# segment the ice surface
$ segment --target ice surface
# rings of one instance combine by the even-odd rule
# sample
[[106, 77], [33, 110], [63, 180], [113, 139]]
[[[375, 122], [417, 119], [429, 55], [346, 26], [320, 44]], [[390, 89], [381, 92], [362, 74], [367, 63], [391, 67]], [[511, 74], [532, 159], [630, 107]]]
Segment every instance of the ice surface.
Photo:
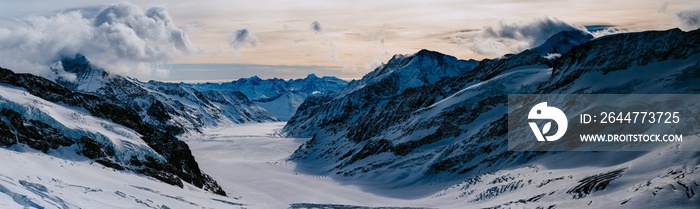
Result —
[[319, 203], [377, 207], [384, 206], [427, 206], [420, 200], [411, 200], [387, 197], [363, 190], [367, 187], [354, 186], [342, 181], [336, 180], [328, 176], [307, 175], [296, 170], [296, 164], [286, 160], [296, 148], [307, 139], [279, 138], [277, 134], [285, 123], [261, 123], [263, 124], [242, 125], [216, 129], [207, 129], [204, 135], [199, 138], [186, 141], [190, 146], [202, 169], [218, 181], [228, 194], [250, 203], [252, 208], [286, 208], [295, 203]]
[[0, 207], [5, 209], [16, 208], [244, 208], [246, 204], [236, 198], [219, 196], [187, 184], [184, 189], [167, 184], [151, 178], [129, 172], [111, 169], [85, 159], [78, 158], [68, 159], [61, 156], [59, 152], [51, 152], [47, 154], [32, 150], [22, 145], [17, 145], [8, 149], [0, 149], [0, 161], [6, 169], [0, 169]]

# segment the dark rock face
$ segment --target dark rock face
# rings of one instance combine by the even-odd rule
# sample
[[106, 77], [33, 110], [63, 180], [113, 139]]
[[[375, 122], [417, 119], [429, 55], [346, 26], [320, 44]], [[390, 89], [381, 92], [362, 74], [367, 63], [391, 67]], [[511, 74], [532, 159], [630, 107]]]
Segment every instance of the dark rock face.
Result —
[[7, 146], [19, 143], [26, 144], [31, 147], [45, 152], [50, 149], [77, 144], [80, 148], [79, 153], [104, 165], [118, 169], [126, 169], [154, 177], [167, 183], [183, 187], [181, 179], [196, 186], [225, 196], [225, 193], [217, 183], [207, 175], [201, 172], [187, 145], [172, 135], [143, 122], [136, 112], [93, 95], [75, 92], [44, 78], [28, 74], [17, 74], [7, 69], [0, 68], [0, 83], [26, 89], [28, 93], [49, 101], [83, 109], [94, 116], [106, 119], [134, 130], [141, 135], [143, 140], [154, 150], [165, 158], [166, 163], [149, 157], [144, 162], [134, 158], [130, 163], [118, 163], [114, 161], [114, 151], [86, 136], [75, 138], [67, 137], [49, 125], [40, 121], [28, 120], [15, 111], [3, 108], [0, 112], [0, 134], [2, 134], [2, 145]]
[[573, 194], [575, 199], [580, 199], [596, 191], [603, 190], [614, 180], [622, 176], [622, 175], [626, 169], [625, 168], [612, 171], [591, 176], [585, 178], [579, 181], [580, 184], [576, 186], [567, 192], [569, 194]]
[[61, 132], [47, 124], [36, 120], [28, 120], [23, 117], [19, 113], [9, 109], [3, 108], [0, 111], [0, 135], [2, 135], [0, 142], [3, 146], [10, 146], [19, 143], [25, 144], [34, 149], [46, 152], [50, 149], [56, 149], [62, 146], [69, 146], [75, 143], [73, 140], [63, 135]]

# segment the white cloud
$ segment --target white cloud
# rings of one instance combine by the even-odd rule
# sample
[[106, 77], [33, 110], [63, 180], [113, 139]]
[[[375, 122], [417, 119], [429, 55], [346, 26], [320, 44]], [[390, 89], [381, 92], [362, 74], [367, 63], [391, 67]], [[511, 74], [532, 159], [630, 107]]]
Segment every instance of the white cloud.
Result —
[[539, 45], [545, 42], [548, 38], [557, 33], [564, 30], [575, 30], [580, 28], [554, 18], [545, 17], [545, 18], [538, 19], [530, 22], [508, 23], [501, 21], [499, 25], [494, 27], [485, 27], [483, 31], [485, 36], [493, 38], [503, 38], [521, 40], [529, 42], [531, 47]]
[[693, 8], [695, 9], [683, 10], [682, 10], [676, 13], [676, 15], [680, 21], [680, 23], [681, 29], [688, 30], [694, 30], [700, 28], [700, 8]]
[[113, 73], [132, 76], [163, 76], [163, 71], [155, 66], [169, 62], [181, 54], [190, 52], [193, 48], [185, 32], [174, 24], [166, 9], [162, 7], [153, 7], [144, 11], [139, 7], [127, 2], [124, 2], [104, 7], [93, 17], [83, 15], [80, 10], [60, 13], [54, 15], [29, 17], [18, 21], [12, 26], [5, 28], [0, 28], [0, 46], [0, 65], [21, 72], [27, 72], [49, 77], [56, 76], [48, 70], [63, 58], [72, 58], [78, 53], [85, 55], [92, 63]]
[[524, 50], [538, 46], [543, 43], [551, 36], [563, 30], [580, 30], [587, 31], [585, 28], [567, 23], [555, 18], [545, 17], [527, 22], [510, 22], [500, 21], [498, 25], [494, 26], [487, 26], [480, 30], [476, 30], [460, 31], [453, 34], [449, 37], [452, 42], [460, 44], [468, 48], [475, 53], [488, 56], [497, 56], [509, 53], [517, 53]]
[[258, 38], [250, 32], [247, 28], [242, 28], [244, 29], [238, 29], [231, 32], [228, 37], [228, 41], [230, 46], [233, 50], [234, 54], [238, 54], [239, 51], [241, 47], [243, 47], [247, 45], [253, 47], [257, 46], [258, 40]]
[[590, 33], [596, 38], [598, 38], [604, 36], [616, 34], [621, 33], [623, 33], [634, 32], [629, 30], [615, 27], [610, 27]]

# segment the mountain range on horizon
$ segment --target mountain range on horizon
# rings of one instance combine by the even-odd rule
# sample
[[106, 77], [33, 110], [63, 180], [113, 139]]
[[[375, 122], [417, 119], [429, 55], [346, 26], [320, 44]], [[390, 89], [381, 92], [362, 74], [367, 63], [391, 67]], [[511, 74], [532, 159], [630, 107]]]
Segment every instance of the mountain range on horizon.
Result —
[[327, 76], [319, 77], [314, 74], [309, 74], [306, 78], [300, 79], [292, 79], [286, 80], [277, 78], [267, 79], [262, 79], [256, 76], [248, 78], [243, 78], [229, 82], [215, 83], [207, 83], [183, 84], [202, 91], [239, 91], [244, 94], [252, 101], [266, 110], [279, 120], [286, 121], [290, 119], [300, 104], [307, 98], [311, 96], [322, 96], [334, 91], [338, 90], [347, 85], [347, 81], [331, 76]]
[[[120, 172], [144, 175], [186, 190], [204, 190], [220, 195], [228, 195], [217, 181], [201, 169], [185, 140], [196, 138], [213, 129], [244, 124], [288, 121], [279, 134], [291, 138], [309, 138], [288, 157], [298, 173], [314, 176], [327, 176], [344, 184], [355, 185], [377, 195], [419, 200], [445, 207], [539, 207], [543, 208], [589, 206], [594, 207], [664, 207], [695, 208], [700, 201], [700, 156], [695, 152], [679, 152], [671, 145], [649, 152], [610, 153], [592, 152], [515, 152], [507, 150], [507, 96], [513, 94], [697, 94], [700, 88], [700, 29], [686, 32], [678, 29], [615, 34], [596, 38], [583, 31], [561, 31], [540, 45], [516, 54], [508, 54], [495, 59], [467, 60], [425, 49], [412, 54], [395, 56], [360, 79], [348, 82], [334, 77], [310, 75], [299, 79], [261, 79], [256, 76], [223, 83], [170, 83], [155, 81], [144, 82], [107, 72], [91, 64], [87, 57], [78, 55], [61, 59], [63, 74], [51, 79], [0, 68], [0, 142], [5, 149], [18, 150], [24, 145], [44, 153], [52, 153], [69, 161], [75, 159], [90, 160]], [[0, 193], [15, 194], [11, 199], [19, 205], [40, 206], [62, 205], [61, 194], [35, 185], [20, 187], [24, 183], [8, 178], [0, 182]], [[165, 197], [182, 204], [192, 197]], [[687, 140], [700, 140], [696, 135]], [[243, 206], [223, 201], [230, 206]], [[594, 163], [588, 159], [603, 159]]]

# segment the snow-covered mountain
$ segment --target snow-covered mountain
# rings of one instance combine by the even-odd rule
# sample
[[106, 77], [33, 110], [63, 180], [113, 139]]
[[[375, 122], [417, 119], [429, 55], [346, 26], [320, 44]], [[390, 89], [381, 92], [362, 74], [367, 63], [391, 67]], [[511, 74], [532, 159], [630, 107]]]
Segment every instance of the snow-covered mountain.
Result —
[[226, 195], [217, 182], [201, 171], [187, 145], [173, 136], [144, 122], [135, 111], [97, 96], [73, 91], [44, 78], [28, 74], [17, 74], [7, 69], [0, 68], [0, 121], [1, 145], [5, 147], [18, 146], [26, 146], [44, 152], [59, 152], [62, 157], [84, 156], [112, 169], [133, 172], [152, 177], [166, 183], [182, 187], [188, 184], [222, 195]]
[[290, 119], [300, 104], [307, 98], [311, 96], [322, 96], [334, 91], [338, 90], [346, 86], [348, 82], [331, 76], [318, 77], [314, 74], [310, 74], [305, 79], [293, 79], [285, 80], [276, 78], [270, 79], [262, 79], [256, 76], [223, 83], [211, 83], [185, 84], [201, 91], [239, 91], [246, 95], [249, 99], [265, 109], [278, 119], [282, 121], [286, 121]]
[[546, 56], [550, 54], [557, 54], [559, 55], [567, 53], [573, 47], [589, 41], [595, 38], [587, 32], [579, 30], [568, 30], [566, 31], [562, 31], [554, 35], [547, 39], [544, 43], [539, 46], [532, 49], [531, 50], [543, 56]]
[[274, 117], [262, 108], [249, 100], [245, 95], [237, 91], [200, 91], [181, 84], [150, 81], [145, 83], [132, 78], [128, 78], [117, 75], [111, 75], [102, 69], [94, 66], [83, 56], [79, 54], [72, 58], [65, 58], [61, 60], [63, 71], [75, 75], [75, 79], [67, 79], [58, 76], [57, 82], [70, 89], [83, 92], [93, 93], [115, 103], [122, 103], [126, 106], [136, 110], [145, 122], [169, 133], [177, 135], [185, 133], [198, 132], [204, 127], [256, 122], [264, 122], [277, 121]]
[[[672, 205], [693, 208], [700, 200], [694, 192], [700, 189], [699, 156], [695, 153], [678, 153], [672, 145], [653, 152], [637, 153], [591, 153], [507, 152], [507, 94], [594, 93], [697, 93], [700, 86], [698, 74], [700, 63], [700, 30], [685, 32], [674, 29], [666, 31], [652, 31], [611, 35], [591, 40], [585, 33], [580, 36], [563, 32], [555, 35], [540, 47], [492, 60], [465, 61], [435, 52], [423, 50], [413, 55], [398, 55], [363, 78], [328, 96], [306, 99], [283, 130], [289, 137], [313, 137], [293, 153], [292, 159], [300, 164], [299, 169], [310, 173], [333, 175], [340, 179], [351, 179], [386, 189], [419, 187], [420, 195], [430, 195], [451, 185], [455, 185], [432, 197], [479, 207], [549, 207], [590, 205], [594, 207], [627, 206]], [[666, 199], [649, 199], [660, 193]], [[560, 57], [545, 56], [554, 53], [562, 53]], [[604, 194], [615, 194], [614, 199]], [[662, 152], [670, 154], [659, 157]]]

